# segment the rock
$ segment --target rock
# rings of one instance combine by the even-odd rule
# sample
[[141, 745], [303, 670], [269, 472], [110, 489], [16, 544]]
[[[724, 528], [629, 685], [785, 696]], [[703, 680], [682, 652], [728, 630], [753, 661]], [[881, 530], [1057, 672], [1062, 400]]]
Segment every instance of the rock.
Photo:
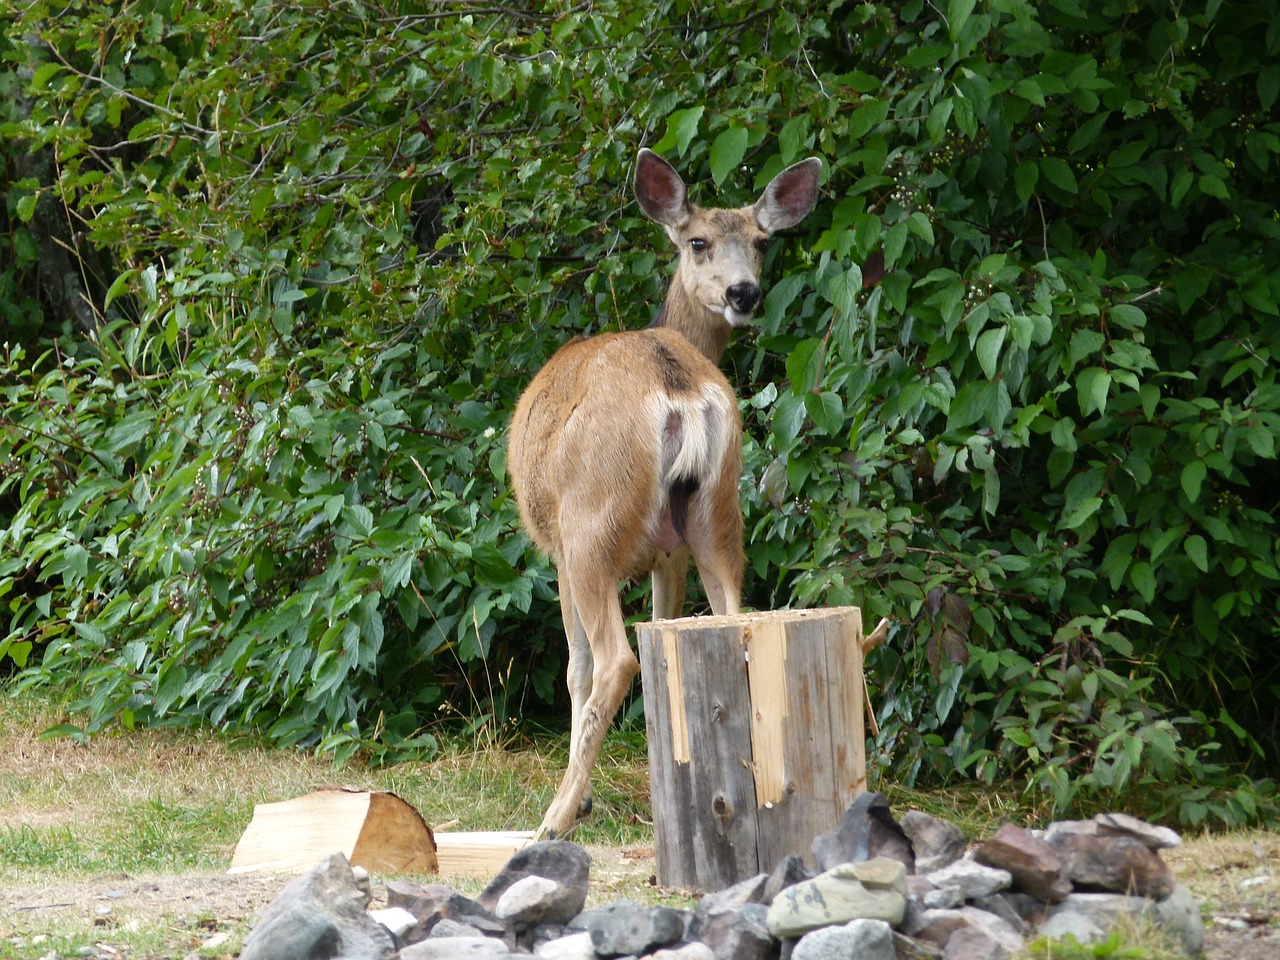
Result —
[[1155, 915], [1159, 924], [1178, 936], [1187, 954], [1193, 956], [1202, 953], [1204, 945], [1204, 928], [1200, 908], [1190, 890], [1184, 885], [1177, 885], [1169, 896], [1155, 905]]
[[916, 925], [903, 931], [919, 940], [936, 945], [945, 949], [957, 931], [966, 927], [977, 927], [987, 937], [1008, 948], [1012, 955], [1022, 948], [1022, 938], [1012, 926], [998, 916], [972, 906], [966, 906], [956, 910], [929, 910], [924, 912]]
[[365, 912], [369, 902], [367, 883], [361, 884], [344, 855], [333, 854], [307, 874], [291, 882], [268, 908], [245, 940], [241, 956], [245, 960], [314, 960], [339, 956], [353, 960], [381, 960], [395, 953], [395, 943], [389, 931]]
[[1171, 871], [1155, 852], [1138, 839], [1124, 834], [1100, 833], [1097, 824], [1091, 820], [1052, 824], [1045, 839], [1062, 860], [1065, 873], [1076, 886], [1090, 889], [1132, 894], [1161, 900], [1172, 892], [1175, 884]]
[[942, 960], [942, 950], [933, 944], [913, 939], [895, 930], [893, 936], [896, 960]]
[[589, 932], [582, 931], [540, 944], [534, 951], [534, 955], [545, 960], [598, 960]]
[[394, 881], [386, 885], [388, 907], [404, 908], [419, 920], [414, 927], [401, 935], [403, 942], [415, 943], [428, 938], [436, 925], [445, 918], [466, 924], [485, 936], [502, 938], [509, 948], [514, 942], [513, 933], [506, 923], [475, 901], [442, 884], [422, 884], [406, 881]]
[[800, 855], [791, 855], [780, 860], [769, 875], [762, 893], [760, 903], [770, 904], [783, 890], [800, 882], [813, 879], [816, 875], [805, 863]]
[[1099, 835], [1126, 835], [1138, 840], [1150, 849], [1155, 850], [1173, 848], [1180, 845], [1182, 837], [1175, 831], [1166, 827], [1150, 824], [1135, 817], [1121, 813], [1103, 813], [1095, 816], [1094, 821], [1098, 827]]
[[560, 923], [567, 922], [575, 914], [563, 915], [569, 904], [575, 902], [578, 895], [576, 891], [569, 891], [559, 882], [542, 876], [530, 875], [515, 881], [498, 898], [494, 912], [498, 918], [509, 923], [518, 934], [545, 922]]
[[430, 938], [403, 948], [397, 955], [397, 960], [506, 960], [514, 955], [508, 951], [501, 941], [486, 937], [463, 936]]
[[953, 824], [933, 817], [921, 811], [911, 810], [901, 818], [901, 828], [912, 843], [916, 861], [915, 868], [917, 873], [927, 873], [943, 868], [960, 859], [965, 854], [966, 840], [961, 830]]
[[1087, 918], [1103, 931], [1113, 926], [1119, 916], [1138, 918], [1145, 916], [1154, 916], [1155, 902], [1144, 898], [1111, 893], [1073, 893], [1060, 903], [1051, 908], [1046, 925], [1064, 913], [1073, 913]]
[[958, 908], [964, 905], [966, 899], [963, 890], [957, 886], [935, 887], [925, 892], [921, 898], [921, 902], [924, 909], [951, 909]]
[[413, 928], [417, 924], [417, 919], [411, 912], [399, 907], [394, 907], [369, 912], [370, 917], [388, 929], [394, 937], [400, 937], [407, 931]]
[[695, 917], [701, 918], [715, 912], [727, 909], [732, 910], [748, 904], [762, 904], [768, 902], [763, 895], [770, 876], [762, 873], [723, 890], [709, 893], [703, 896], [694, 907]]
[[1008, 923], [1020, 936], [1024, 936], [1029, 932], [1030, 926], [1025, 920], [1009, 895], [1001, 892], [990, 896], [975, 899], [973, 905], [977, 908], [993, 914]]
[[684, 945], [667, 949], [661, 949], [646, 955], [646, 960], [716, 960], [715, 955], [709, 947], [700, 942], [693, 942]]
[[531, 844], [514, 855], [477, 898], [477, 902], [487, 910], [495, 911], [498, 901], [509, 887], [528, 876], [540, 877], [557, 882], [562, 888], [558, 904], [547, 904], [546, 922], [566, 923], [582, 911], [586, 900], [589, 879], [590, 857], [583, 848], [569, 841], [553, 840]]
[[[449, 938], [473, 938], [486, 936], [484, 931], [470, 924], [448, 918], [443, 918], [434, 925], [425, 939], [431, 940]], [[509, 945], [504, 942], [504, 947]]]
[[770, 934], [767, 923], [768, 908], [761, 904], [746, 904], [736, 908], [717, 908], [702, 916], [697, 929], [698, 938], [711, 949], [716, 960], [777, 960], [780, 949], [778, 941]]
[[856, 957], [860, 960], [895, 960], [896, 955], [892, 930], [889, 924], [879, 920], [859, 919], [843, 925], [822, 928], [804, 935], [796, 944], [791, 954], [791, 960], [845, 960]]
[[976, 925], [959, 928], [948, 940], [943, 952], [943, 960], [1007, 960], [1021, 950], [1021, 940], [1015, 948]]
[[976, 846], [973, 855], [975, 862], [1006, 871], [1011, 875], [1015, 888], [1045, 902], [1059, 902], [1069, 894], [1072, 888], [1062, 860], [1047, 842], [1012, 824], [1004, 824], [994, 835]]
[[1045, 921], [1037, 931], [1040, 936], [1051, 939], [1062, 939], [1069, 935], [1081, 944], [1087, 944], [1102, 938], [1103, 930], [1093, 919], [1074, 910], [1067, 909], [1056, 912]]
[[820, 835], [812, 841], [812, 854], [819, 869], [825, 871], [844, 863], [859, 862], [880, 858], [896, 860], [904, 864], [908, 872], [915, 871], [915, 861], [911, 843], [901, 826], [893, 819], [887, 799], [880, 793], [868, 792], [859, 795], [850, 806], [835, 829]]
[[901, 922], [907, 903], [906, 867], [898, 860], [879, 859], [858, 863], [846, 863], [829, 870], [815, 878], [789, 887], [773, 900], [768, 910], [767, 921], [770, 933], [777, 937], [795, 937], [824, 926], [844, 924], [856, 919], [879, 919], [895, 926]]
[[965, 899], [970, 900], [988, 896], [1009, 888], [1012, 882], [1012, 877], [1008, 871], [986, 866], [971, 860], [962, 859], [946, 867], [933, 871], [926, 876], [939, 889], [955, 888], [959, 890]]
[[680, 911], [664, 907], [648, 907], [631, 900], [623, 900], [583, 912], [570, 923], [572, 929], [583, 929], [590, 933], [595, 952], [603, 958], [646, 954], [654, 948], [675, 944], [685, 933], [685, 917]]

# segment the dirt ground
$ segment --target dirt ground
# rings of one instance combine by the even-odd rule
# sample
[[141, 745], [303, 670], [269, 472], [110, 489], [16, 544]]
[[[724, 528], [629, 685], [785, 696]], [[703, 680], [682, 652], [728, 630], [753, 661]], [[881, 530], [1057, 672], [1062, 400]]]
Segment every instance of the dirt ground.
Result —
[[[232, 957], [256, 916], [271, 902], [289, 878], [248, 874], [173, 877], [125, 878], [60, 884], [40, 889], [5, 890], [0, 880], [0, 956], [5, 956], [4, 943], [34, 947], [50, 930], [95, 928], [100, 931], [95, 957], [106, 960], [139, 954], [112, 946], [123, 932], [159, 925], [169, 931], [164, 940], [176, 956]], [[1206, 960], [1277, 960], [1280, 956], [1280, 835], [1252, 834], [1237, 838], [1208, 838], [1188, 841], [1165, 856], [1178, 876], [1206, 906]], [[653, 884], [654, 860], [648, 848], [588, 847], [592, 858], [591, 902], [603, 902], [648, 888], [657, 900], [665, 897]], [[466, 892], [467, 882], [456, 884]]]

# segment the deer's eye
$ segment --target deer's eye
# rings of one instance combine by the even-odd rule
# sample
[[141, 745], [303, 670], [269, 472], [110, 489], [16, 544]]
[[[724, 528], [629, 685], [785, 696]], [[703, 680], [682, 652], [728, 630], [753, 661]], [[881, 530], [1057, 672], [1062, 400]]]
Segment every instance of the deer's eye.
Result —
[[763, 237], [755, 241], [754, 245], [758, 252], [762, 254], [766, 253], [769, 245], [769, 238]]
[[703, 238], [694, 238], [689, 241], [690, 246], [694, 253], [700, 254], [706, 251], [708, 244]]

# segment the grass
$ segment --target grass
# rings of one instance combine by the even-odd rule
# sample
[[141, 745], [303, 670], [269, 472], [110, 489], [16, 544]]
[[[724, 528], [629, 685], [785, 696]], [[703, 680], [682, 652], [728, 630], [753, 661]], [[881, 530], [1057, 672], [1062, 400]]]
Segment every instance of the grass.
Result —
[[[354, 764], [341, 768], [307, 753], [269, 748], [253, 739], [174, 730], [114, 731], [81, 743], [66, 738], [42, 739], [40, 732], [68, 719], [60, 703], [28, 694], [13, 699], [0, 693], [0, 960], [77, 956], [127, 957], [234, 956], [257, 908], [272, 899], [284, 881], [269, 877], [217, 897], [235, 846], [257, 803], [286, 799], [332, 783], [397, 792], [435, 825], [454, 821], [464, 830], [532, 829], [551, 797], [565, 761], [563, 739], [529, 739], [485, 728], [466, 740], [442, 735], [442, 753], [432, 761], [376, 770]], [[652, 844], [647, 765], [642, 734], [625, 727], [611, 733], [594, 780], [597, 809], [573, 839], [587, 845], [643, 851]], [[915, 808], [955, 821], [970, 838], [990, 834], [1006, 819], [1030, 825], [1044, 823], [1047, 811], [1021, 798], [973, 787], [926, 793], [878, 783], [896, 811]], [[1169, 859], [1196, 892], [1231, 899], [1223, 881], [1237, 865], [1254, 866], [1252, 851], [1266, 843], [1266, 860], [1280, 855], [1280, 839], [1245, 833]], [[1101, 946], [1033, 944], [1026, 956], [1038, 960], [1079, 960], [1101, 956], [1167, 960], [1150, 931], [1132, 930]], [[155, 878], [196, 878], [176, 909], [121, 922], [111, 910], [115, 894], [144, 901]], [[593, 888], [603, 900], [630, 897], [654, 901], [664, 895], [647, 885], [647, 871], [600, 876], [593, 870]], [[228, 934], [216, 948], [203, 948], [214, 932]], [[16, 893], [21, 905], [15, 910], [6, 905]]]

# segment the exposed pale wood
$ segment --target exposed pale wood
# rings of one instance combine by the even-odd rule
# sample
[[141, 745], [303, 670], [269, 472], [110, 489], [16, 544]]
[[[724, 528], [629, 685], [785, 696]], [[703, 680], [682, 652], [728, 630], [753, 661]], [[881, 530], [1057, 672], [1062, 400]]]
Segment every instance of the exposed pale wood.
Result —
[[717, 889], [774, 866], [783, 855], [808, 852], [812, 837], [833, 827], [865, 783], [861, 614], [857, 608], [831, 608], [664, 621], [638, 625], [649, 743], [658, 881], [669, 886]]
[[435, 833], [438, 871], [441, 875], [487, 879], [495, 875], [519, 851], [533, 842], [534, 831], [480, 832], [441, 832]]
[[434, 873], [437, 867], [435, 843], [430, 828], [414, 808], [392, 793], [330, 788], [285, 801], [255, 805], [252, 821], [237, 845], [229, 872], [300, 872], [316, 865], [335, 852], [342, 852], [353, 865], [363, 866], [372, 871], [403, 873]]

